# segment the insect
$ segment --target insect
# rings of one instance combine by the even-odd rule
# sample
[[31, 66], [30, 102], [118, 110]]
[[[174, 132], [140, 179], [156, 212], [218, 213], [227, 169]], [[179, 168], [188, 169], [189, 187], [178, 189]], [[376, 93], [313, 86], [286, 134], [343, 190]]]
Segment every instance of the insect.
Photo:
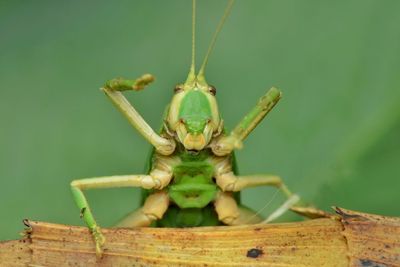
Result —
[[[223, 120], [219, 114], [216, 97], [216, 88], [208, 83], [205, 78], [205, 68], [219, 33], [233, 5], [233, 0], [229, 1], [224, 14], [213, 37], [204, 60], [198, 73], [195, 68], [195, 17], [196, 1], [193, 0], [192, 33], [192, 61], [186, 81], [176, 86], [170, 103], [167, 108], [163, 118], [164, 123], [160, 132], [154, 131], [131, 105], [123, 95], [122, 91], [141, 90], [155, 79], [152, 75], [146, 74], [135, 80], [128, 80], [120, 78], [108, 81], [102, 89], [129, 122], [154, 148], [148, 173], [136, 175], [126, 175], [90, 178], [71, 181], [71, 187], [73, 196], [81, 212], [82, 217], [92, 233], [96, 246], [97, 255], [101, 255], [105, 239], [98, 224], [95, 220], [83, 191], [89, 189], [124, 187], [142, 187], [145, 191], [143, 205], [123, 219], [117, 226], [122, 227], [142, 227], [146, 226], [169, 227], [184, 227], [249, 224], [271, 221], [296, 204], [299, 199], [297, 195], [291, 193], [280, 177], [273, 175], [261, 175], [239, 176], [235, 168], [234, 150], [242, 147], [242, 142], [277, 103], [281, 97], [281, 91], [272, 87], [259, 101], [256, 105], [237, 125], [230, 133], [225, 132]], [[265, 220], [255, 212], [240, 204], [239, 191], [251, 187], [264, 185], [275, 186], [287, 196], [288, 200]], [[304, 209], [303, 214], [308, 215]]]

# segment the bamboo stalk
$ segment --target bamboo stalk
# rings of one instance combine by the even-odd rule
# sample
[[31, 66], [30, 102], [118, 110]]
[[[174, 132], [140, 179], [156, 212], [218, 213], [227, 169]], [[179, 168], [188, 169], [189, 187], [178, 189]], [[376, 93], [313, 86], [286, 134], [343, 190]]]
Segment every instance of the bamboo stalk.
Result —
[[340, 220], [332, 218], [316, 219], [302, 222], [228, 227], [170, 228], [143, 228], [127, 229], [119, 228], [103, 229], [107, 240], [103, 258], [96, 258], [94, 244], [87, 228], [82, 227], [31, 221], [24, 221], [27, 226], [25, 237], [20, 240], [0, 242], [0, 266], [379, 266], [400, 266], [400, 219], [355, 212], [337, 208]]

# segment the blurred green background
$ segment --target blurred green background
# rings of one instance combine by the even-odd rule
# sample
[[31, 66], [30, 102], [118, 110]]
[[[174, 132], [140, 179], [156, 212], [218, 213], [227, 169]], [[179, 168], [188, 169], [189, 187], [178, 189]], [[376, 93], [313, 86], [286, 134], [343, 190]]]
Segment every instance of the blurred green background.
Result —
[[[218, 41], [207, 70], [208, 81], [217, 87], [220, 109], [228, 127], [233, 127], [267, 89], [274, 85], [284, 91], [284, 97], [276, 108], [248, 139], [243, 150], [237, 153], [241, 174], [272, 173], [281, 175], [292, 190], [298, 193], [306, 200], [326, 209], [333, 205], [379, 214], [400, 216], [400, 15], [400, 1], [348, 0], [329, 1], [305, 0], [238, 0]], [[130, 100], [152, 127], [159, 128], [162, 111], [172, 96], [172, 87], [186, 78], [190, 60], [191, 0], [155, 1], [4, 1], [0, 2], [0, 229], [0, 239], [16, 238], [22, 227], [21, 219], [26, 218], [69, 224], [82, 224], [68, 186], [72, 179], [96, 176], [142, 173], [150, 145], [135, 132], [99, 89], [105, 80], [121, 76], [134, 78], [148, 72], [156, 76], [157, 82], [142, 93], [128, 93]], [[139, 200], [139, 189], [112, 189], [88, 192], [89, 200], [101, 225], [110, 226], [126, 213], [137, 207]], [[227, 1], [199, 0], [198, 5], [198, 61], [202, 58]], [[265, 216], [283, 201], [281, 197], [273, 198], [275, 189], [259, 188], [244, 191], [243, 202], [257, 210], [271, 202], [262, 212]]]

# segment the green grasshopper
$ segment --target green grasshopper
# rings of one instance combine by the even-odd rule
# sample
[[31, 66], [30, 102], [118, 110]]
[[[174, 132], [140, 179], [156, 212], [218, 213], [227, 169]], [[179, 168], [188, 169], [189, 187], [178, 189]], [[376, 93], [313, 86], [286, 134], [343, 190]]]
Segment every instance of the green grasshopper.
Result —
[[[195, 16], [196, 2], [193, 0], [192, 31], [192, 60], [189, 73], [185, 82], [176, 86], [171, 102], [167, 107], [163, 119], [164, 123], [159, 133], [154, 131], [130, 104], [121, 92], [132, 90], [136, 91], [142, 89], [155, 79], [152, 75], [146, 74], [136, 80], [116, 79], [108, 81], [102, 89], [105, 93], [131, 124], [153, 147], [149, 171], [145, 174], [97, 177], [72, 181], [71, 186], [73, 196], [81, 212], [83, 218], [94, 238], [97, 255], [101, 255], [105, 239], [98, 224], [95, 220], [83, 191], [89, 189], [124, 187], [142, 187], [145, 192], [142, 207], [131, 213], [119, 223], [117, 227], [144, 227], [148, 226], [167, 227], [185, 227], [252, 224], [271, 221], [289, 209], [293, 209], [299, 199], [297, 195], [291, 193], [280, 177], [273, 175], [260, 175], [238, 176], [233, 151], [242, 147], [242, 142], [281, 98], [281, 92], [275, 88], [271, 88], [229, 134], [224, 129], [224, 124], [218, 110], [215, 87], [209, 85], [205, 78], [205, 68], [219, 33], [232, 7], [234, 1], [230, 0], [213, 37], [204, 60], [198, 73], [195, 70]], [[276, 186], [287, 196], [288, 200], [265, 220], [252, 210], [240, 204], [238, 192], [246, 188], [263, 185]], [[297, 212], [312, 216], [319, 213], [308, 208], [302, 209], [298, 205]]]

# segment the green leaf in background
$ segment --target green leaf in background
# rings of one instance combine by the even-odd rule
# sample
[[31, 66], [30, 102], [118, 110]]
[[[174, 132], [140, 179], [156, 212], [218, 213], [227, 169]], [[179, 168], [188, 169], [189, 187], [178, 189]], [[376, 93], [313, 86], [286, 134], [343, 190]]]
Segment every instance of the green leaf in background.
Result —
[[[207, 71], [207, 80], [217, 87], [220, 108], [228, 127], [232, 127], [269, 87], [276, 86], [283, 91], [284, 97], [275, 109], [248, 139], [243, 150], [237, 153], [241, 174], [272, 173], [281, 175], [293, 191], [297, 192], [306, 200], [324, 208], [334, 205], [369, 212], [399, 216], [400, 188], [400, 29], [400, 2], [396, 0], [305, 1], [289, 0], [238, 0], [213, 52]], [[116, 174], [142, 173], [149, 146], [132, 128], [98, 89], [106, 79], [122, 76], [134, 78], [148, 71], [157, 77], [156, 83], [143, 92], [129, 94], [130, 100], [152, 126], [158, 129], [163, 109], [170, 99], [174, 85], [185, 80], [190, 62], [191, 2], [182, 0], [158, 1], [44, 1], [3, 1], [0, 5], [0, 239], [16, 238], [22, 227], [21, 220], [27, 218], [70, 224], [82, 224], [68, 187], [71, 179]], [[101, 225], [110, 226], [127, 212], [139, 205], [139, 189], [112, 189], [89, 192], [89, 200]], [[198, 61], [203, 55], [227, 1], [198, 0]], [[283, 200], [279, 197], [273, 199], [274, 189], [258, 188], [244, 191], [243, 201], [257, 210], [272, 201], [262, 214], [266, 215]]]

